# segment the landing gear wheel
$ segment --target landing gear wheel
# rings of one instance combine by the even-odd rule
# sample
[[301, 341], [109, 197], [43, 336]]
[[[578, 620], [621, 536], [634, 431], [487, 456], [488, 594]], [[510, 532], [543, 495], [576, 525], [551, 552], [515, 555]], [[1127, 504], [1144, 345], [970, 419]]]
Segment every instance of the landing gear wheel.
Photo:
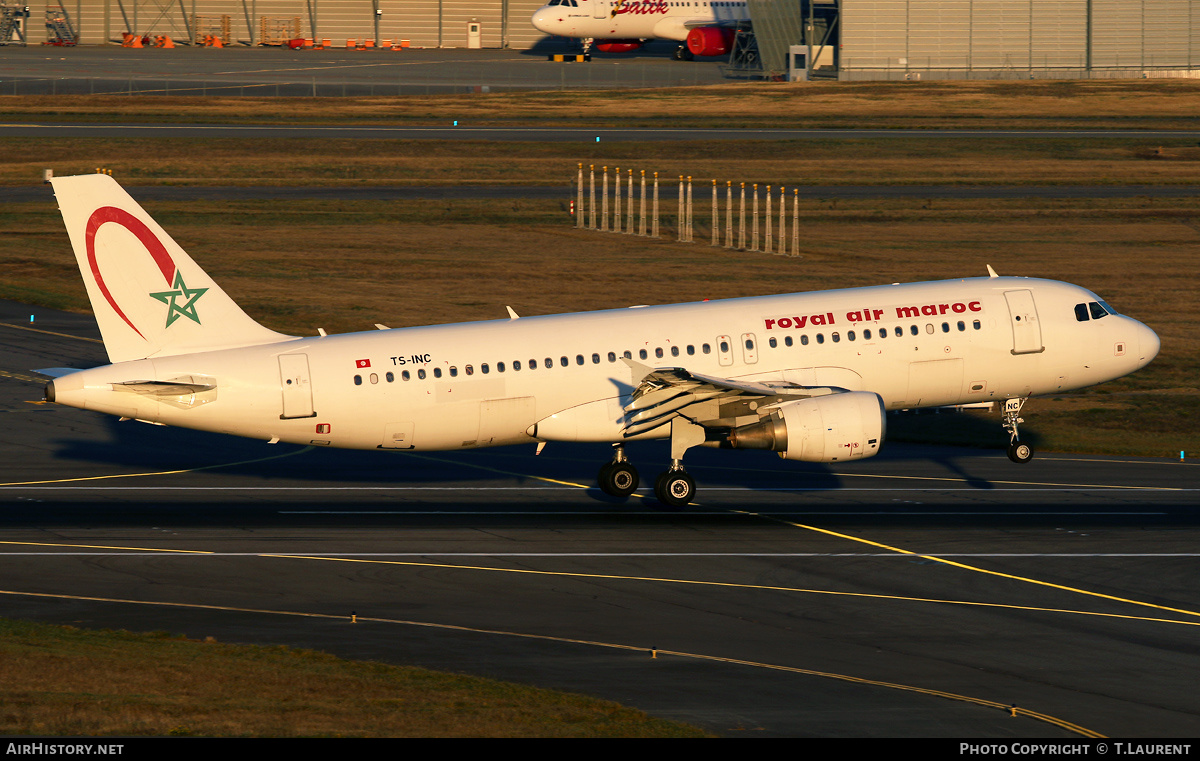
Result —
[[655, 486], [655, 494], [658, 500], [669, 506], [678, 508], [686, 506], [694, 498], [696, 491], [695, 483], [687, 473], [681, 470], [671, 470], [663, 473], [657, 478]]
[[617, 497], [629, 497], [639, 486], [639, 475], [636, 469], [628, 462], [609, 462], [601, 468], [598, 477], [599, 487], [607, 494]]
[[1033, 458], [1034, 452], [1033, 448], [1029, 445], [1019, 441], [1014, 441], [1008, 447], [1007, 452], [1009, 459], [1016, 463], [1027, 463]]
[[694, 60], [694, 56], [690, 49], [685, 45], [681, 45], [672, 55], [673, 60], [682, 61], [690, 61]]

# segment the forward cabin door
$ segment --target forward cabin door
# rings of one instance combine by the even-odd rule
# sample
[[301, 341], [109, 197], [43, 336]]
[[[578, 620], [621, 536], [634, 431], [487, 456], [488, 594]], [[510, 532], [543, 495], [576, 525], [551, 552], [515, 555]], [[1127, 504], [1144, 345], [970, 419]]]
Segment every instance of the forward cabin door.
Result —
[[282, 410], [281, 419], [303, 418], [314, 417], [316, 414], [313, 408], [312, 392], [307, 354], [284, 354], [278, 356], [282, 394]]
[[593, 14], [594, 18], [600, 19], [609, 17], [609, 13], [611, 0], [593, 0]]
[[1016, 355], [1040, 352], [1044, 350], [1041, 331], [1032, 292], [1028, 289], [1005, 291], [1004, 295], [1008, 306], [1013, 336], [1013, 345], [1012, 354]]

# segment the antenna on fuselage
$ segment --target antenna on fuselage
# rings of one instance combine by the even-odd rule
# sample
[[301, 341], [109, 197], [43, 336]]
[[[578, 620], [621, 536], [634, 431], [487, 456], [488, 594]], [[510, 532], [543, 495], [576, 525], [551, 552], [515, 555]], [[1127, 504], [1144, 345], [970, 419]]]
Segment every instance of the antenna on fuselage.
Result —
[[997, 278], [998, 276], [997, 274], [990, 264], [985, 266], [987, 266], [987, 270], [990, 278]]

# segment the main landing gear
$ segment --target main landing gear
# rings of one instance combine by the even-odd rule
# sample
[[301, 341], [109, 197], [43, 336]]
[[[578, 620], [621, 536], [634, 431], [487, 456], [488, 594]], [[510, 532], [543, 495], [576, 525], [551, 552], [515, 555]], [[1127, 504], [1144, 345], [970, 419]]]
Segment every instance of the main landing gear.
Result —
[[[671, 445], [672, 461], [668, 470], [659, 475], [655, 481], [654, 492], [657, 499], [664, 504], [676, 508], [684, 507], [694, 499], [696, 492], [695, 482], [683, 468], [682, 457], [686, 449], [701, 443], [705, 440], [704, 428], [680, 417], [671, 421]], [[623, 444], [614, 444], [614, 459], [600, 468], [598, 476], [598, 484], [602, 491], [612, 496], [624, 498], [629, 496], [639, 487], [639, 473], [626, 458]]]
[[639, 487], [639, 473], [626, 458], [623, 445], [619, 444], [615, 445], [614, 460], [601, 467], [598, 476], [598, 484], [602, 491], [612, 496], [624, 498], [629, 496]]
[[1010, 443], [1007, 449], [1008, 458], [1016, 463], [1026, 463], [1033, 459], [1034, 451], [1030, 445], [1019, 441], [1018, 424], [1024, 422], [1023, 418], [1019, 417], [1020, 412], [1028, 398], [1015, 398], [1006, 400], [1003, 416], [1003, 426], [1010, 434]]
[[673, 60], [682, 61], [690, 61], [694, 60], [694, 55], [685, 43], [684, 45], [678, 46], [677, 50], [673, 52], [672, 57]]

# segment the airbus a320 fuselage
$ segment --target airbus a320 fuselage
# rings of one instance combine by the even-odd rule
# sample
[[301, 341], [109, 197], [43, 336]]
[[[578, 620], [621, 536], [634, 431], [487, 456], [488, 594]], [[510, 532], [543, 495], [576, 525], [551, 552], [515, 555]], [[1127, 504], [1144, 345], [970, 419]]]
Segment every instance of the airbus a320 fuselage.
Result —
[[287, 336], [268, 330], [246, 315], [112, 179], [101, 174], [53, 179], [54, 187], [112, 364], [60, 376], [47, 386], [47, 399], [131, 419], [281, 442], [357, 449], [448, 450], [537, 442], [611, 442], [615, 457], [600, 469], [599, 484], [609, 494], [628, 497], [639, 485], [638, 473], [625, 456], [623, 443], [637, 439], [669, 439], [671, 464], [656, 481], [655, 494], [668, 505], [688, 504], [696, 488], [681, 463], [691, 446], [770, 449], [786, 459], [816, 462], [854, 461], [876, 455], [884, 440], [886, 410], [990, 402], [1002, 402], [1012, 458], [1020, 463], [1033, 455], [1016, 428], [1024, 399], [1098, 384], [1135, 371], [1156, 357], [1160, 340], [1148, 326], [1118, 313], [1086, 288], [1050, 280], [994, 276], [568, 314], [308, 337]]

